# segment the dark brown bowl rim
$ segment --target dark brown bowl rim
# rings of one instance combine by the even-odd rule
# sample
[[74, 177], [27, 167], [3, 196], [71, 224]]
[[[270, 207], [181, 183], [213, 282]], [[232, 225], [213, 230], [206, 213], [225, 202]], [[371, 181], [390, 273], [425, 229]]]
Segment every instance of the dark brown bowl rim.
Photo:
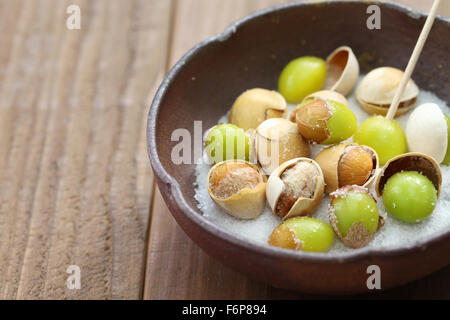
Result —
[[[368, 259], [399, 256], [425, 250], [429, 246], [445, 240], [450, 241], [450, 230], [445, 232], [416, 241], [408, 246], [394, 246], [387, 248], [364, 248], [348, 252], [334, 253], [321, 253], [299, 252], [260, 244], [239, 235], [224, 230], [192, 209], [184, 199], [182, 192], [178, 183], [165, 169], [160, 160], [156, 148], [156, 121], [161, 103], [171, 83], [186, 63], [190, 61], [193, 56], [212, 43], [227, 41], [251, 20], [258, 18], [270, 13], [291, 9], [289, 8], [317, 5], [322, 1], [305, 3], [298, 2], [283, 4], [255, 12], [233, 23], [224, 31], [201, 42], [188, 51], [171, 69], [161, 84], [154, 98], [148, 115], [147, 130], [147, 147], [150, 160], [154, 173], [164, 185], [169, 186], [170, 197], [178, 208], [193, 222], [201, 227], [207, 232], [232, 245], [241, 247], [247, 250], [282, 259], [296, 260], [300, 262], [317, 263], [345, 263]], [[369, 3], [396, 10], [417, 19], [424, 19], [428, 16], [422, 12], [397, 3], [386, 3], [378, 1], [373, 1]], [[445, 23], [450, 27], [450, 20], [439, 15], [437, 19]], [[353, 2], [336, 0], [332, 4], [348, 5]], [[355, 3], [367, 3], [362, 0]]]

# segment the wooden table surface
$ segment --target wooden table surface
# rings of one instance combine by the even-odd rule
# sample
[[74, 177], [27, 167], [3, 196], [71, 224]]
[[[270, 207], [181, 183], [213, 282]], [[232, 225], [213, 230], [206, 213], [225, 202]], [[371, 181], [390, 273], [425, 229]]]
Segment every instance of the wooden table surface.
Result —
[[[222, 30], [233, 21], [251, 12], [287, 1], [274, 0], [0, 0], [0, 299], [263, 299], [268, 298], [305, 299], [309, 296], [277, 289], [253, 281], [210, 258], [193, 243], [175, 223], [155, 186], [146, 151], [145, 131], [148, 108], [159, 84], [170, 67], [194, 44]], [[427, 278], [399, 289], [372, 296], [397, 298], [422, 297], [450, 298], [450, 267]], [[73, 3], [81, 7], [81, 30], [66, 29], [66, 8]], [[67, 267], [78, 265], [81, 272], [81, 288], [73, 290], [67, 288]], [[431, 0], [401, 0], [409, 5], [425, 10], [431, 6]], [[449, 0], [444, 0], [440, 13], [449, 15]]]

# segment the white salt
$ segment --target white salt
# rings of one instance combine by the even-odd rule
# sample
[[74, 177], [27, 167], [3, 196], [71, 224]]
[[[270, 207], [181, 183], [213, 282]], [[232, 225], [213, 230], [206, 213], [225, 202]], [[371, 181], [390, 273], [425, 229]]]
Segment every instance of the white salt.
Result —
[[[450, 166], [441, 166], [443, 180], [440, 198], [432, 215], [426, 220], [417, 224], [409, 224], [401, 222], [393, 218], [386, 212], [381, 198], [377, 198], [380, 215], [384, 216], [385, 224], [366, 248], [358, 249], [363, 250], [406, 247], [410, 247], [418, 242], [422, 243], [431, 236], [436, 236], [450, 230]], [[206, 185], [207, 176], [211, 166], [203, 163], [196, 166], [195, 198], [198, 202], [198, 206], [204, 217], [226, 231], [256, 244], [267, 245], [268, 238], [274, 229], [282, 222], [280, 218], [276, 217], [268, 206], [258, 219], [248, 221], [238, 220], [221, 210], [210, 198]], [[445, 102], [431, 92], [421, 91], [416, 105], [429, 102], [438, 104], [445, 114], [450, 114], [450, 109]], [[312, 216], [329, 224], [328, 209], [330, 201], [329, 197], [325, 194], [324, 199], [318, 209]], [[355, 97], [351, 96], [348, 100], [351, 109], [357, 118], [359, 125], [370, 116], [360, 108]], [[336, 236], [329, 253], [337, 254], [356, 250], [348, 248]], [[312, 144], [312, 159], [325, 147], [316, 144]], [[401, 124], [405, 128], [410, 112], [406, 114], [395, 119]], [[217, 123], [228, 123], [228, 118], [225, 114]], [[375, 197], [374, 185], [369, 189]], [[293, 110], [295, 106], [290, 105], [289, 110]]]

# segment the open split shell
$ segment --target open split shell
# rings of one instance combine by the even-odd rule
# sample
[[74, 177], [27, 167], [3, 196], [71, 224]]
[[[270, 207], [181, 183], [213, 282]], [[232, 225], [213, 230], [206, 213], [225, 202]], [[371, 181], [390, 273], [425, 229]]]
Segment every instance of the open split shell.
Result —
[[287, 111], [287, 104], [283, 96], [276, 91], [266, 90], [267, 89], [254, 88], [256, 89], [247, 90], [238, 97], [232, 106], [229, 117], [229, 122], [247, 131], [249, 129], [255, 129], [265, 120], [273, 118], [280, 118], [284, 116]]
[[[385, 116], [387, 113], [402, 79], [403, 75], [402, 71], [398, 69], [389, 67], [383, 67], [373, 70], [367, 74], [361, 82], [356, 91], [356, 97], [362, 109], [371, 114], [381, 115]], [[417, 100], [419, 93], [419, 89], [412, 79], [410, 79], [401, 98], [399, 107], [396, 116], [400, 116], [413, 108]]]
[[[330, 147], [323, 150], [316, 156], [315, 160], [320, 166], [323, 172], [326, 184], [326, 192], [330, 193], [346, 185], [341, 183], [340, 176], [342, 180], [343, 175], [347, 176], [357, 174], [363, 168], [369, 166], [369, 172], [364, 172], [367, 178], [361, 186], [365, 187], [369, 187], [376, 177], [376, 171], [379, 166], [379, 157], [375, 150], [367, 146], [361, 146], [355, 143], [341, 143], [341, 144]], [[358, 167], [354, 168], [344, 166], [345, 158], [349, 151], [351, 151], [352, 147], [362, 148], [365, 151], [371, 156], [371, 164], [359, 163], [357, 162], [368, 161], [364, 158], [356, 159], [352, 159], [351, 163]], [[339, 170], [345, 171], [340, 173]]]
[[357, 83], [360, 72], [360, 69], [358, 61], [351, 48], [347, 46], [341, 46], [331, 53], [327, 59], [327, 77], [325, 85], [325, 89], [338, 92], [345, 96], [349, 94]]
[[284, 118], [274, 118], [265, 121], [257, 128], [253, 138], [254, 142], [254, 153], [258, 162], [265, 173], [269, 175], [284, 162], [296, 158], [310, 156], [310, 145], [301, 135], [296, 124]]
[[245, 161], [237, 160], [231, 160], [216, 164], [209, 172], [207, 179], [207, 186], [209, 194], [213, 201], [231, 215], [237, 218], [245, 220], [256, 219], [263, 211], [266, 205], [266, 177], [258, 166]]
[[387, 162], [379, 174], [376, 181], [375, 190], [378, 197], [382, 196], [384, 188], [389, 178], [398, 173], [404, 171], [416, 171], [428, 178], [432, 182], [436, 189], [438, 198], [439, 198], [442, 182], [442, 174], [439, 165], [436, 160], [429, 156], [421, 153], [412, 152], [412, 153], [403, 154], [396, 157]]
[[[305, 216], [314, 212], [320, 204], [324, 193], [324, 179], [322, 171], [319, 165], [314, 160], [307, 158], [297, 158], [284, 163], [273, 172], [268, 179], [266, 191], [267, 200], [275, 215], [279, 216], [285, 220], [297, 216]], [[299, 196], [291, 206], [286, 214], [281, 214], [279, 209], [281, 205], [280, 201], [284, 201], [284, 196], [287, 192], [288, 186], [283, 179], [283, 174], [289, 169], [293, 168], [298, 164], [303, 162], [311, 165], [314, 171], [313, 175], [310, 172], [298, 177], [300, 179], [307, 179], [296, 185], [299, 187], [304, 187], [309, 184], [309, 185], [313, 191], [310, 197]], [[310, 180], [310, 175], [313, 179]]]

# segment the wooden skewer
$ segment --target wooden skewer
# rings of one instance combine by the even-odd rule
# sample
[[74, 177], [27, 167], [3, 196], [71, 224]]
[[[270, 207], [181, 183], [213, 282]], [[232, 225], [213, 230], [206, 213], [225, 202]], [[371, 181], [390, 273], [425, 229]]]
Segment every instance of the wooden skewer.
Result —
[[386, 116], [386, 119], [391, 120], [394, 118], [400, 104], [400, 100], [415, 68], [429, 34], [433, 25], [437, 12], [441, 0], [435, 0], [432, 8], [424, 26], [414, 50], [408, 64], [395, 95], [391, 105]]

